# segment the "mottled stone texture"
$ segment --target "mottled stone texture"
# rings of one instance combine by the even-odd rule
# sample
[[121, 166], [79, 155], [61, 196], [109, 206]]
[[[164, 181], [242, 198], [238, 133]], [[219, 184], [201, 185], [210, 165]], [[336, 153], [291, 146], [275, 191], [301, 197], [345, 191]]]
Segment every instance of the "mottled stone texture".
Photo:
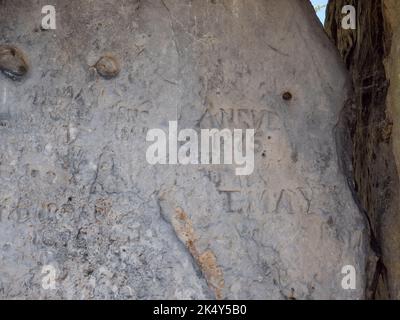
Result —
[[[372, 277], [369, 281], [368, 298], [400, 298], [400, 246], [399, 181], [398, 172], [400, 155], [399, 150], [399, 79], [399, 21], [400, 5], [399, 1], [356, 0], [330, 1], [327, 12], [326, 30], [337, 46], [353, 78], [354, 92], [352, 102], [346, 110], [344, 117], [352, 136], [354, 156], [353, 162], [355, 181], [355, 189], [370, 221], [372, 245], [379, 259]], [[345, 30], [341, 27], [342, 7], [349, 4], [354, 5], [357, 11], [357, 30]], [[369, 271], [373, 272], [374, 267], [371, 262]]]
[[[356, 205], [339, 164], [345, 149], [334, 138], [344, 133], [342, 126], [336, 127], [350, 88], [347, 73], [333, 45], [326, 35], [309, 2], [304, 0], [140, 0], [53, 1], [57, 11], [57, 31], [40, 31], [41, 8], [47, 1], [2, 0], [0, 7], [0, 43], [13, 44], [25, 52], [30, 69], [20, 83], [0, 75], [0, 209], [0, 298], [64, 298], [93, 299], [110, 298], [143, 299], [156, 298], [343, 299], [361, 299], [365, 297], [365, 270], [369, 247], [366, 222]], [[256, 128], [255, 172], [250, 176], [236, 177], [232, 166], [151, 166], [146, 161], [146, 132], [151, 128], [166, 128], [170, 120], [179, 120], [179, 128]], [[100, 78], [93, 68], [102, 56], [118, 58], [119, 76], [109, 79]], [[353, 265], [357, 272], [357, 290], [343, 290], [341, 269], [346, 265]], [[43, 265], [52, 265], [57, 269], [56, 290], [42, 289]], [[282, 99], [284, 92], [290, 93], [291, 99]]]
[[[392, 0], [384, 0], [384, 11], [386, 27], [386, 32], [390, 40], [390, 51], [387, 56], [385, 61], [385, 65], [387, 77], [390, 84], [387, 100], [388, 111], [393, 123], [392, 141], [393, 145], [393, 152], [396, 162], [398, 174], [400, 170], [400, 76], [400, 2]], [[388, 235], [384, 240], [384, 246], [387, 257], [387, 263], [389, 271], [389, 275], [392, 280], [389, 285], [391, 297], [395, 299], [400, 299], [400, 238], [399, 234], [400, 228], [400, 216], [399, 212], [400, 206], [400, 198], [396, 192], [396, 196], [393, 201], [394, 211], [386, 223], [387, 230], [386, 234]]]

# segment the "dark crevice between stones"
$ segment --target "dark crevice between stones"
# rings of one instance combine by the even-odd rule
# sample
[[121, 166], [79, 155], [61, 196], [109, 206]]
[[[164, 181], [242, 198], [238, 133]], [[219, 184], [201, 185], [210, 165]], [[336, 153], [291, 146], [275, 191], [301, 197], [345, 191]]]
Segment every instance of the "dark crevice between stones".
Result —
[[[370, 228], [371, 248], [376, 256], [375, 260], [367, 265], [368, 283], [366, 290], [366, 299], [373, 299], [390, 298], [390, 292], [386, 262], [383, 237], [390, 238], [385, 232], [382, 222], [386, 215], [393, 209], [392, 205], [397, 197], [399, 184], [397, 170], [393, 153], [391, 136], [392, 122], [388, 117], [386, 100], [389, 86], [385, 71], [384, 60], [390, 49], [390, 36], [385, 30], [385, 24], [382, 5], [382, 1], [370, 0], [330, 0], [327, 9], [327, 17], [325, 28], [328, 35], [335, 44], [350, 73], [354, 88], [351, 98], [346, 104], [339, 123], [341, 136], [337, 136], [342, 168], [347, 177], [349, 186], [360, 209], [364, 214]], [[353, 5], [357, 11], [357, 30], [345, 30], [341, 27], [342, 15], [341, 10], [344, 5]]]

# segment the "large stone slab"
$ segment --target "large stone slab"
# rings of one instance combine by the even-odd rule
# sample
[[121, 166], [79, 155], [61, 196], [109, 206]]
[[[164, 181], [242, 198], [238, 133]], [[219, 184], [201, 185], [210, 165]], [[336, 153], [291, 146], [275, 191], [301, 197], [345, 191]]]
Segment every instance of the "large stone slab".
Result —
[[[315, 299], [364, 298], [364, 271], [368, 244], [365, 223], [355, 204], [339, 165], [334, 130], [345, 102], [349, 85], [346, 72], [308, 2], [289, 0], [230, 0], [54, 1], [57, 12], [57, 30], [40, 31], [42, 1], [33, 2], [17, 1], [0, 1], [0, 42], [13, 44], [23, 51], [30, 66], [29, 72], [19, 83], [1, 75], [0, 180], [0, 297], [5, 298], [113, 298], [146, 299], [150, 298]], [[178, 121], [180, 128], [205, 129], [213, 128], [256, 129], [255, 170], [250, 176], [236, 176], [233, 165], [152, 166], [146, 162], [146, 133], [153, 128], [168, 129], [168, 121]], [[97, 75], [91, 67], [107, 52], [119, 60], [121, 71], [118, 77], [106, 80]], [[342, 268], [352, 264], [357, 272], [357, 289], [342, 289]], [[56, 290], [44, 290], [42, 268], [50, 265], [56, 269]]]

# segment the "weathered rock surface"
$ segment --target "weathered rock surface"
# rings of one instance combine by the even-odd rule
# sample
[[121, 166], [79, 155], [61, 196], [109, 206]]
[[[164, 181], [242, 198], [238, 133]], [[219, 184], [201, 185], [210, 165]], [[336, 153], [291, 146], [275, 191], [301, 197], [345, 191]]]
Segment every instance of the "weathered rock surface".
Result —
[[[400, 62], [399, 58], [400, 54], [400, 2], [391, 0], [384, 0], [384, 14], [386, 25], [386, 32], [390, 38], [390, 48], [385, 61], [385, 68], [387, 77], [390, 84], [387, 99], [388, 112], [393, 124], [392, 136], [393, 152], [395, 158], [397, 170], [397, 181], [400, 170], [400, 129], [399, 125], [400, 115]], [[400, 299], [400, 258], [398, 253], [400, 252], [400, 238], [399, 234], [400, 226], [400, 216], [399, 211], [400, 205], [399, 184], [397, 184], [397, 192], [395, 192], [392, 202], [392, 211], [390, 216], [385, 222], [385, 229], [384, 233], [388, 236], [384, 239], [383, 245], [387, 259], [386, 263], [390, 282], [389, 287], [390, 297], [394, 299]]]
[[[369, 246], [366, 222], [356, 206], [339, 165], [342, 149], [337, 149], [334, 131], [350, 87], [346, 71], [308, 2], [297, 0], [229, 0], [55, 1], [58, 21], [56, 31], [40, 31], [41, 9], [37, 2], [2, 0], [0, 7], [0, 42], [17, 45], [26, 55], [31, 69], [20, 83], [1, 75], [0, 80], [0, 209], [0, 298], [124, 298], [133, 299], [164, 298], [325, 299], [364, 299], [366, 262]], [[146, 161], [146, 132], [151, 128], [166, 128], [171, 120], [178, 120], [180, 128], [256, 128], [256, 168], [251, 176], [235, 176], [233, 166], [151, 166]], [[121, 68], [118, 77], [106, 80], [93, 73], [92, 67], [105, 53], [117, 57]], [[357, 290], [343, 290], [341, 269], [344, 265], [353, 265], [357, 271]], [[56, 290], [42, 289], [44, 265], [52, 265], [57, 269]], [[291, 99], [281, 99], [284, 92], [291, 93]]]
[[[398, 174], [400, 161], [399, 108], [400, 104], [399, 95], [400, 86], [399, 81], [400, 68], [399, 59], [399, 48], [400, 26], [399, 22], [400, 6], [399, 1], [385, 0], [380, 1], [370, 0], [336, 0], [330, 1], [327, 12], [326, 30], [338, 48], [352, 75], [354, 87], [353, 102], [354, 108], [349, 108], [344, 112], [348, 127], [351, 131], [354, 155], [353, 163], [356, 186], [355, 187], [363, 207], [369, 217], [374, 250], [379, 258], [376, 268], [372, 264], [367, 268], [374, 272], [374, 276], [369, 280], [367, 298], [400, 298], [400, 249], [399, 178]], [[341, 26], [342, 15], [341, 10], [344, 5], [353, 5], [357, 12], [357, 30], [344, 30]]]

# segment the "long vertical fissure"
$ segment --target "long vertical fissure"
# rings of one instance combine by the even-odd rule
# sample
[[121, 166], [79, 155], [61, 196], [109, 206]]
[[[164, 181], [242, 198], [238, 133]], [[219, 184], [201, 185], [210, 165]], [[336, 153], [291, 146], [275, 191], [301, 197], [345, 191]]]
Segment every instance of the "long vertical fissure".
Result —
[[[392, 149], [392, 128], [393, 124], [388, 114], [387, 98], [389, 82], [386, 76], [384, 61], [390, 51], [391, 35], [386, 29], [382, 1], [368, 0], [353, 0], [349, 1], [337, 0], [330, 0], [327, 10], [327, 17], [325, 28], [328, 34], [337, 47], [350, 73], [353, 83], [352, 107], [346, 107], [344, 114], [345, 122], [352, 141], [352, 175], [350, 184], [360, 208], [365, 214], [370, 226], [371, 246], [377, 257], [377, 264], [369, 272], [374, 274], [370, 278], [367, 290], [367, 298], [371, 299], [390, 298], [390, 290], [387, 278], [387, 270], [385, 264], [385, 240], [391, 235], [385, 234], [382, 224], [386, 215], [390, 215], [396, 197], [399, 184], [395, 160]], [[357, 16], [357, 30], [345, 30], [341, 24], [343, 17], [342, 8], [346, 5], [352, 5], [356, 8]]]

